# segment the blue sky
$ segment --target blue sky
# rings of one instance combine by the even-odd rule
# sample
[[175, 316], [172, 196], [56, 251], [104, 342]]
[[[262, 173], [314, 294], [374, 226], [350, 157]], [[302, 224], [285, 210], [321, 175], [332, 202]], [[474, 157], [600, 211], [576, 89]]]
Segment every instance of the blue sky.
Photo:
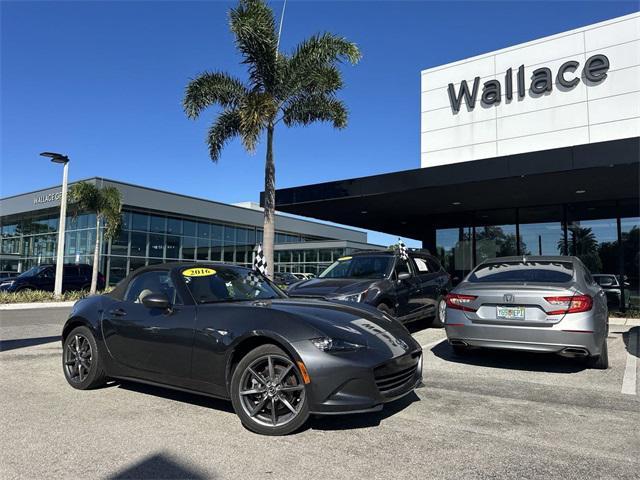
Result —
[[[223, 69], [244, 78], [227, 24], [227, 13], [233, 2], [54, 2], [1, 1], [1, 197], [59, 184], [61, 170], [37, 156], [43, 150], [59, 151], [71, 156], [70, 180], [99, 176], [226, 202], [256, 200], [263, 185], [264, 150], [260, 148], [254, 156], [246, 154], [237, 141], [227, 147], [218, 165], [209, 161], [204, 136], [216, 110], [207, 111], [199, 121], [187, 120], [181, 108], [182, 91], [190, 78], [207, 69]], [[302, 1], [288, 0], [280, 49], [288, 51], [307, 35], [326, 30], [345, 36], [359, 45], [364, 56], [360, 65], [344, 67], [345, 89], [341, 96], [351, 110], [348, 129], [338, 132], [323, 124], [275, 132], [275, 152], [278, 188], [420, 167], [420, 70], [637, 11], [638, 2], [554, 2]], [[370, 241], [388, 244], [393, 238], [372, 233]], [[279, 16], [283, 2], [270, 2]]]

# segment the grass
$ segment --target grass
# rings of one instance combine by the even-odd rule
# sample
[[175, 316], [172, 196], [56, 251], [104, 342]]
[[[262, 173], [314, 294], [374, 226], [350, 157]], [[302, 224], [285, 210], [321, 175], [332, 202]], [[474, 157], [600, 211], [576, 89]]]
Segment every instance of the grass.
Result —
[[[33, 290], [24, 290], [19, 292], [0, 292], [0, 304], [26, 303], [43, 302], [68, 301], [76, 301], [87, 296], [89, 291], [72, 291], [64, 292], [59, 300], [55, 298], [53, 292]], [[99, 293], [106, 293], [113, 288], [109, 288]]]

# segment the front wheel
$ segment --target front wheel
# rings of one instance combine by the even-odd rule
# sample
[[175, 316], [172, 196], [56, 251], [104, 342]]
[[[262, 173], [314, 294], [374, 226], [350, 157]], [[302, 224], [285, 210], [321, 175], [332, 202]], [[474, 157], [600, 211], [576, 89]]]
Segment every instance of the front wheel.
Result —
[[86, 390], [100, 387], [106, 383], [106, 377], [95, 339], [90, 329], [84, 326], [80, 326], [72, 330], [65, 339], [63, 345], [63, 369], [67, 382], [74, 388], [82, 390]]
[[233, 374], [231, 384], [231, 397], [234, 409], [245, 427], [257, 433], [267, 435], [286, 435], [299, 429], [309, 418], [309, 410], [305, 386], [298, 368], [286, 353], [276, 345], [268, 344], [256, 348], [250, 352], [240, 361]]

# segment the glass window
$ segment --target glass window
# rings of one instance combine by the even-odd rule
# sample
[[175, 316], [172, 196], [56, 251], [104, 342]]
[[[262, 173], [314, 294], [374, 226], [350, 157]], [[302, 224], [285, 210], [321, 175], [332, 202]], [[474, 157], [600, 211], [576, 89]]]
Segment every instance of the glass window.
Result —
[[195, 260], [195, 255], [196, 239], [191, 237], [182, 237], [182, 258], [189, 260]]
[[148, 256], [156, 258], [163, 258], [164, 254], [164, 246], [165, 240], [164, 235], [150, 234], [149, 237], [149, 252]]
[[248, 230], [243, 228], [237, 228], [236, 231], [236, 244], [239, 245], [247, 245], [248, 241]]
[[224, 252], [223, 261], [227, 263], [234, 263], [234, 247], [232, 246], [225, 246], [224, 248]]
[[212, 246], [210, 250], [210, 257], [211, 261], [222, 261], [222, 254], [223, 248], [220, 246]]
[[318, 260], [318, 250], [305, 250], [304, 252], [304, 256], [305, 262], [317, 262]]
[[167, 259], [176, 259], [180, 258], [180, 241], [181, 237], [173, 235], [167, 235], [166, 240], [166, 255], [165, 253]]
[[265, 280], [256, 282], [247, 276], [252, 273], [249, 270], [231, 267], [216, 267], [213, 275], [193, 277], [188, 276], [184, 277], [186, 285], [197, 303], [210, 303], [280, 298], [280, 294]]
[[196, 223], [192, 221], [184, 220], [183, 223], [183, 235], [186, 236], [196, 236]]
[[529, 255], [562, 255], [564, 252], [564, 231], [560, 222], [550, 222], [548, 223], [526, 224], [521, 224], [519, 228], [521, 249], [520, 254]]
[[322, 278], [384, 278], [390, 270], [393, 257], [390, 255], [372, 255], [370, 256], [344, 257], [343, 259], [339, 259], [326, 269], [320, 276]]
[[166, 226], [167, 233], [178, 234], [178, 235], [182, 233], [182, 221], [181, 219], [173, 218], [168, 218], [167, 221], [167, 228]]
[[127, 257], [115, 257], [111, 256], [109, 260], [109, 284], [113, 285], [125, 278], [127, 271]]
[[209, 239], [199, 238], [197, 241], [197, 253], [196, 260], [209, 260]]
[[125, 256], [129, 254], [128, 253], [129, 231], [121, 231], [117, 237], [111, 240], [111, 255], [121, 255]]
[[437, 254], [445, 270], [458, 280], [464, 277], [473, 267], [472, 232], [472, 227], [459, 227], [461, 228], [443, 229], [437, 229], [436, 236]]
[[583, 221], [575, 220], [568, 225], [568, 253], [579, 257], [592, 274], [616, 274], [619, 269], [619, 264], [617, 248], [617, 219], [603, 219]]
[[150, 218], [150, 231], [158, 233], [165, 233], [166, 229], [166, 218], [164, 217], [152, 215]]
[[133, 256], [145, 257], [146, 255], [147, 234], [145, 233], [131, 232], [131, 240], [130, 255]]
[[515, 225], [502, 225], [500, 226], [488, 226], [476, 227], [476, 263], [480, 263], [486, 260], [493, 258], [507, 256], [514, 256], [518, 254], [516, 239], [516, 229]]
[[130, 273], [146, 265], [146, 260], [145, 258], [141, 258], [131, 257], [129, 260], [129, 273]]
[[418, 272], [421, 273], [428, 273], [432, 270], [425, 259], [417, 257], [414, 257], [413, 259], [415, 263]]
[[629, 298], [627, 302], [632, 309], [640, 309], [640, 218], [637, 217], [633, 218], [621, 218], [621, 235], [624, 265], [624, 275], [626, 291]]
[[235, 227], [225, 226], [224, 229], [224, 245], [234, 245], [235, 243]]
[[162, 271], [151, 271], [142, 273], [134, 278], [129, 285], [127, 289], [124, 300], [130, 302], [141, 303], [145, 296], [152, 294], [165, 294], [171, 303], [175, 303], [176, 290], [168, 271], [160, 270]]
[[208, 223], [198, 222], [197, 227], [197, 236], [200, 238], [207, 238], [207, 240], [210, 236], [210, 226]]
[[223, 242], [223, 225], [213, 224], [211, 226], [211, 234], [210, 232], [212, 242], [211, 243], [212, 246], [222, 246]]
[[145, 214], [137, 213], [131, 213], [131, 229], [134, 230], [144, 231], [148, 231], [148, 224], [149, 216]]
[[131, 213], [127, 211], [123, 211], [122, 214], [121, 226], [123, 230], [129, 230], [131, 225], [131, 221], [130, 216], [131, 218]]
[[569, 262], [552, 262], [535, 261], [531, 262], [503, 262], [489, 263], [481, 265], [468, 277], [468, 281], [474, 283], [486, 283], [490, 282], [499, 283], [505, 282], [524, 283], [565, 283], [571, 281], [573, 277], [573, 265]]

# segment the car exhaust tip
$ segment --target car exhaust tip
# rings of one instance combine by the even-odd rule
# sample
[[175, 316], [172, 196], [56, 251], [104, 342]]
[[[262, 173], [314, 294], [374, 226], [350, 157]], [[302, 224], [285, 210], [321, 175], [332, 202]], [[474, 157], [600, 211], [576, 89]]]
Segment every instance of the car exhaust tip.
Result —
[[467, 347], [468, 345], [467, 343], [461, 340], [454, 339], [450, 339], [449, 341], [450, 345], [453, 345]]
[[589, 353], [585, 348], [575, 347], [568, 347], [564, 349], [560, 352], [564, 355], [568, 356], [577, 357], [584, 357], [589, 355]]

